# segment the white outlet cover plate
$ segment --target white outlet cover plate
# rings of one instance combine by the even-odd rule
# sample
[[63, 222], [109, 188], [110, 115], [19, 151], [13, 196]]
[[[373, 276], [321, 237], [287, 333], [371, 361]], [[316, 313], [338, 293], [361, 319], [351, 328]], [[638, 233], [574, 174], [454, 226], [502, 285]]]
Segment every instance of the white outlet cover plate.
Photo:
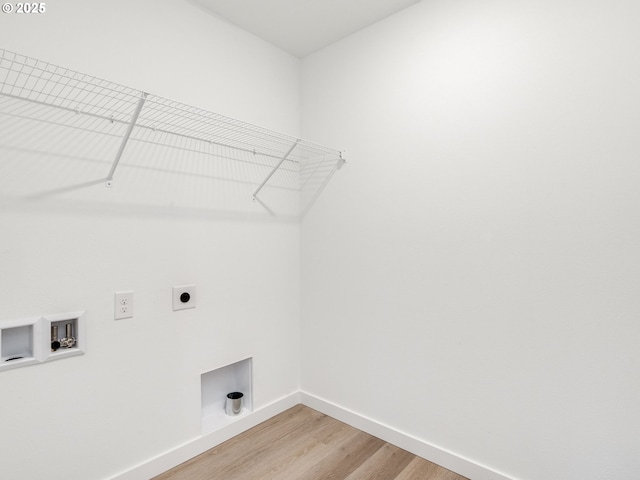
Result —
[[132, 318], [134, 310], [133, 295], [133, 291], [126, 291], [124, 292], [115, 292], [114, 299], [114, 319], [117, 320]]
[[[173, 311], [195, 308], [196, 306], [196, 285], [185, 285], [181, 286], [173, 286]], [[182, 294], [186, 293], [189, 295], [189, 299], [187, 302], [183, 302], [181, 299]]]

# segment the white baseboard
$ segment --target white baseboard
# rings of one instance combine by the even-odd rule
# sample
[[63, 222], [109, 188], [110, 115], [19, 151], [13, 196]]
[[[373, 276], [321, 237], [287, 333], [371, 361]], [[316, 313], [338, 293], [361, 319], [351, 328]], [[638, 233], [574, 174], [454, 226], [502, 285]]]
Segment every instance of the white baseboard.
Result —
[[370, 434], [452, 471], [473, 480], [516, 480], [510, 477], [439, 447], [428, 443], [422, 440], [359, 414], [306, 392], [300, 392], [300, 399], [301, 403], [320, 412]]
[[237, 419], [232, 423], [210, 433], [201, 436], [117, 475], [110, 480], [148, 480], [228, 440], [282, 412], [300, 403], [300, 392], [295, 392], [272, 403]]
[[117, 475], [110, 480], [148, 480], [226, 441], [284, 411], [300, 403], [379, 438], [468, 478], [472, 480], [517, 480], [489, 468], [381, 423], [306, 392], [295, 392], [253, 412], [216, 431], [201, 436]]

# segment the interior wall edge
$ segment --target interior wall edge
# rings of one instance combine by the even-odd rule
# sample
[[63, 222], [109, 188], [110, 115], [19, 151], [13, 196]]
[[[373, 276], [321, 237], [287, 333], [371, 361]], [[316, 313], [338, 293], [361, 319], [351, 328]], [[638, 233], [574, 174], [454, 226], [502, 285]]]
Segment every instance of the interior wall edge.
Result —
[[473, 480], [520, 480], [515, 477], [511, 477], [455, 453], [442, 448], [375, 420], [348, 409], [315, 395], [303, 391], [299, 393], [301, 403], [307, 406], [358, 429], [377, 437], [387, 442], [443, 467]]
[[147, 480], [183, 463], [192, 458], [209, 450], [292, 407], [301, 403], [299, 390], [277, 400], [261, 408], [214, 432], [201, 436], [121, 473], [109, 480]]

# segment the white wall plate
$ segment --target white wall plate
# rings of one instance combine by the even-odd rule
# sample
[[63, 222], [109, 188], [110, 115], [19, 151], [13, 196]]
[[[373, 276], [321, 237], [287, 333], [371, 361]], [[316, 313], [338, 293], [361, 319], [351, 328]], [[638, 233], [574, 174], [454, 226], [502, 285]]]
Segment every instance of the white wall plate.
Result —
[[196, 285], [186, 285], [182, 286], [173, 286], [173, 311], [194, 308], [196, 307]]
[[121, 292], [115, 292], [114, 297], [114, 319], [117, 320], [125, 319], [133, 317], [134, 307], [134, 297], [132, 291], [125, 291]]

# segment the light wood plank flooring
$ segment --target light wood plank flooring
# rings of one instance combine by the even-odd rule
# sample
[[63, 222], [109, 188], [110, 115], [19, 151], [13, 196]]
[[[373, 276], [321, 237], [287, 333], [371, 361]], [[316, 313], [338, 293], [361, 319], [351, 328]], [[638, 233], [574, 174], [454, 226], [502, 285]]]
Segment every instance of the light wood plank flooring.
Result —
[[305, 406], [298, 405], [206, 452], [158, 476], [153, 480], [366, 480], [466, 480], [465, 478], [363, 432]]

